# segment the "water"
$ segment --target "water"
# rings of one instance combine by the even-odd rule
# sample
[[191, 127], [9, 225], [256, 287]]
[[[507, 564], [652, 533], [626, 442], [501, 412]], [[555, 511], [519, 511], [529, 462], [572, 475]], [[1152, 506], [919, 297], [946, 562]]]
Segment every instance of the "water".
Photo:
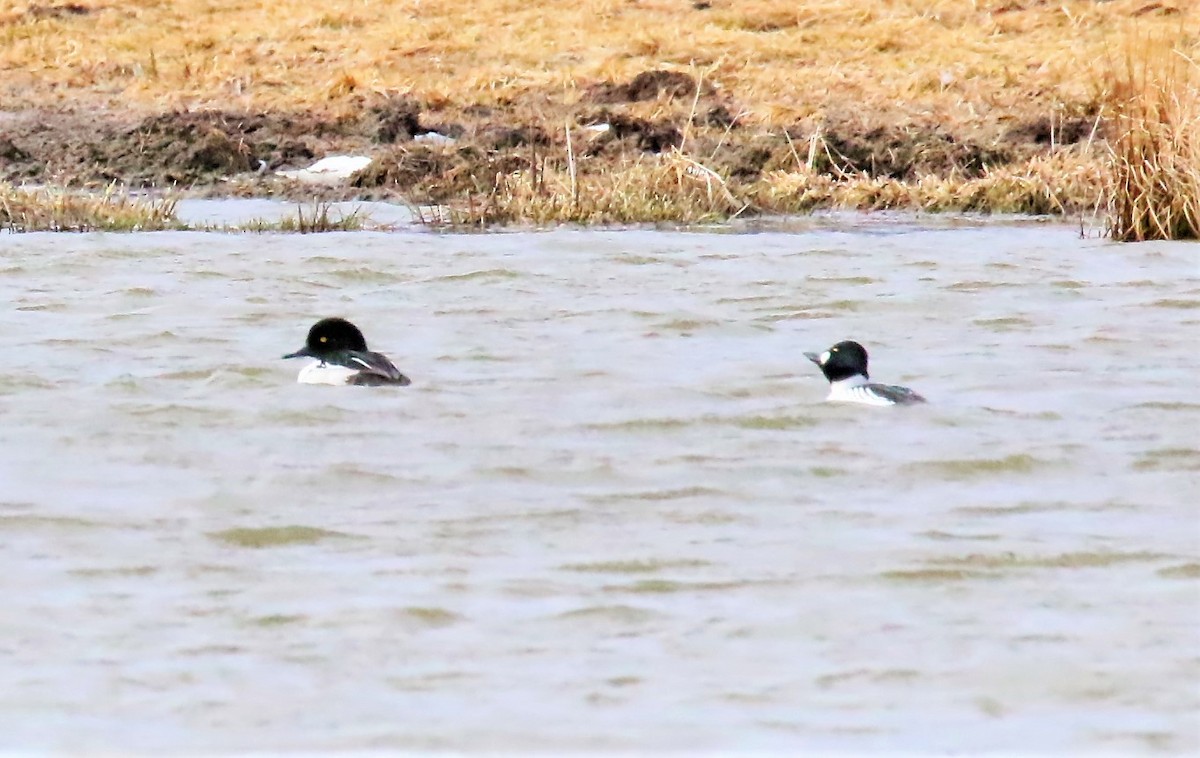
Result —
[[[0, 749], [240, 750], [377, 748], [1171, 751], [1200, 748], [1200, 400], [1199, 396], [1200, 246], [1177, 244], [1112, 245], [1063, 226], [845, 217], [761, 234], [569, 231], [462, 236], [402, 232], [294, 236], [198, 234], [0, 236], [3, 362], [0, 372]], [[415, 381], [409, 389], [296, 386], [299, 363], [277, 358], [297, 348], [316, 317], [347, 315]], [[910, 385], [932, 400], [925, 408], [879, 409], [823, 404], [824, 380], [800, 354], [850, 336], [871, 349], [873, 379]]]

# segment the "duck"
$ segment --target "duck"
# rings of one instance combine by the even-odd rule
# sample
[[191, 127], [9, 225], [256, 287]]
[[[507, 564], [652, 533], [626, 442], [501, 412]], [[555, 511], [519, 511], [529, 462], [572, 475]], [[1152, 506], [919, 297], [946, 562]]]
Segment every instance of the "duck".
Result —
[[830, 384], [830, 391], [825, 401], [852, 403], [874, 406], [912, 405], [928, 402], [920, 394], [907, 387], [869, 382], [868, 353], [862, 345], [852, 340], [845, 340], [837, 343], [821, 353], [805, 352], [804, 356], [819, 367]]
[[307, 357], [315, 360], [300, 370], [296, 382], [304, 384], [371, 386], [407, 386], [412, 382], [383, 354], [369, 350], [362, 332], [357, 326], [344, 318], [334, 317], [320, 319], [310, 328], [304, 345], [301, 349], [283, 356], [284, 359]]

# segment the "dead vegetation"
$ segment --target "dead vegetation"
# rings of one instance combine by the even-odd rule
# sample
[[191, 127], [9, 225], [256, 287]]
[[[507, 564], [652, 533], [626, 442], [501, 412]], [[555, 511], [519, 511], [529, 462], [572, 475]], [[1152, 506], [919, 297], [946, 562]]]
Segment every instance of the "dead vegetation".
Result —
[[188, 226], [176, 217], [176, 197], [139, 198], [112, 184], [101, 193], [43, 189], [29, 190], [0, 184], [0, 232], [19, 233], [44, 231], [65, 232], [121, 232], [174, 230], [181, 231], [265, 232], [309, 234], [359, 230], [365, 227], [365, 218], [358, 211], [347, 213], [334, 209], [330, 203], [319, 201], [297, 206], [295, 213], [273, 220], [254, 220], [234, 226]]
[[302, 205], [296, 207], [296, 215], [270, 221], [259, 219], [232, 226], [204, 229], [210, 231], [242, 232], [263, 233], [267, 232], [282, 233], [316, 234], [333, 232], [356, 231], [364, 228], [364, 217], [357, 212], [343, 213], [332, 208], [330, 203], [318, 201], [306, 208]]
[[[584, 0], [571, 4], [394, 0], [365, 5], [355, 0], [226, 4], [194, 0], [164, 3], [31, 3], [0, 14], [0, 99], [10, 111], [0, 113], [0, 180], [89, 188], [121, 181], [136, 187], [200, 188], [205, 192], [311, 197], [272, 175], [331, 153], [369, 154], [376, 160], [344, 189], [321, 189], [323, 200], [363, 197], [446, 207], [437, 217], [464, 224], [700, 222], [756, 213], [785, 213], [830, 207], [1092, 214], [1116, 196], [1104, 168], [1112, 145], [1131, 167], [1156, 167], [1141, 143], [1114, 141], [1114, 125], [1132, 124], [1131, 87], [1112, 87], [1104, 62], [1134, 24], [1143, 34], [1175, 33], [1181, 61], [1199, 50], [1193, 4], [1166, 0], [711, 0]], [[429, 135], [450, 137], [454, 142], [421, 141]]]
[[1200, 238], [1200, 64], [1171, 42], [1147, 37], [1129, 43], [1122, 59], [1113, 70], [1109, 98], [1115, 133], [1111, 146], [1111, 169], [1108, 188], [1109, 212], [1108, 216], [1109, 232], [1113, 238], [1126, 241]]
[[[747, 106], [749, 121], [781, 126], [843, 106], [874, 112], [897, 103], [952, 124], [1034, 108], [1046, 117], [1061, 103], [1083, 102], [1095, 94], [1084, 67], [1096, 61], [1118, 26], [1134, 21], [1146, 28], [1180, 28], [1194, 11], [1183, 0], [803, 0], [713, 0], [705, 4], [667, 0], [580, 0], [570, 4], [484, 0], [465, 5], [455, 0], [388, 0], [367, 4], [354, 0], [279, 0], [269, 3], [216, 3], [194, 0], [165, 3], [97, 0], [63, 3], [42, 1], [11, 5], [0, 17], [0, 64], [6, 72], [1, 89], [7, 107], [44, 107], [58, 101], [162, 112], [210, 108], [279, 111], [354, 109], [372, 95], [407, 95], [435, 110], [503, 106], [528, 100], [532, 92], [574, 103], [625, 87], [616, 99], [653, 106], [663, 92], [662, 82], [638, 81], [644, 71], [697, 69], [718, 90], [733, 94]], [[669, 85], [691, 96], [685, 82]]]
[[82, 232], [89, 231], [156, 231], [181, 227], [174, 217], [175, 201], [171, 199], [147, 200], [134, 198], [112, 186], [99, 195], [72, 193], [46, 189], [38, 190], [19, 189], [0, 184], [0, 230], [11, 232], [52, 231]]
[[1096, 213], [1103, 201], [1104, 165], [1096, 155], [1082, 151], [1064, 151], [1007, 166], [987, 167], [971, 177], [926, 175], [903, 179], [865, 172], [819, 169], [810, 163], [758, 173], [750, 181], [734, 179], [727, 173], [713, 169], [683, 145], [665, 152], [591, 169], [569, 149], [540, 157], [516, 171], [493, 173], [490, 187], [465, 188], [436, 219], [442, 224], [480, 226], [512, 224], [618, 224], [668, 222], [691, 224], [721, 221], [742, 215], [803, 213], [822, 208], [847, 208], [863, 210], [903, 209], [942, 212], [1047, 214]]

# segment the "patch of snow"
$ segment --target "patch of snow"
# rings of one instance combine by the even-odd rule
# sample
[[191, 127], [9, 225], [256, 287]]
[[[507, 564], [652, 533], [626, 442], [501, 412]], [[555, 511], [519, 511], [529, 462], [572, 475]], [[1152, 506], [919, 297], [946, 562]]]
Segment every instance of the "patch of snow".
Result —
[[413, 137], [413, 142], [437, 145], [444, 145], [453, 144], [457, 141], [452, 137], [431, 131]]
[[369, 165], [372, 159], [366, 156], [334, 155], [320, 159], [307, 168], [294, 170], [278, 171], [276, 175], [295, 180], [303, 183], [322, 184], [333, 184], [346, 180], [355, 173]]

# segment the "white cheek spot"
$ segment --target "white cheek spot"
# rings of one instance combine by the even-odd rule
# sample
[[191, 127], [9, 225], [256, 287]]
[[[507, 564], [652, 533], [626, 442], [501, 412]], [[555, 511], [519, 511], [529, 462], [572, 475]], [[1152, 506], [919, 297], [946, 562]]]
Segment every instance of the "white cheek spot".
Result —
[[822, 365], [826, 364], [829, 360], [831, 356], [831, 352], [827, 350], [827, 351], [823, 352], [819, 357], [821, 366]]

